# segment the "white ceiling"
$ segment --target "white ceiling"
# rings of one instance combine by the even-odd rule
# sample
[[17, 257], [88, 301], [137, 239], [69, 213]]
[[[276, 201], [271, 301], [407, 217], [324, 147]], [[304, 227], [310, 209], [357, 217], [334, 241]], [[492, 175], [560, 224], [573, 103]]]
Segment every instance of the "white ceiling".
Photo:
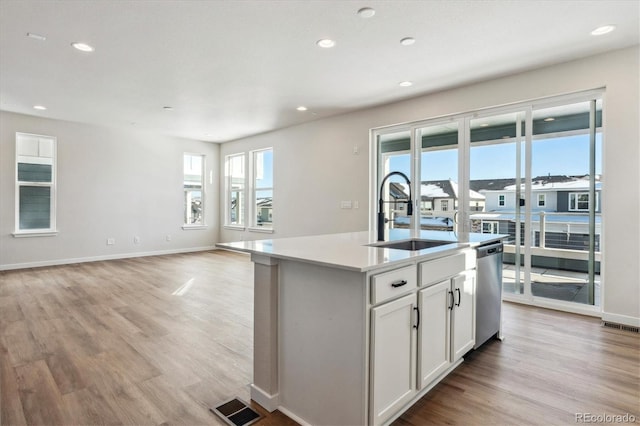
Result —
[[[345, 112], [399, 100], [447, 88], [633, 45], [639, 43], [639, 0], [614, 1], [524, 0], [428, 0], [422, 1], [296, 0], [134, 1], [78, 0], [64, 1], [0, 0], [0, 109], [32, 115], [111, 126], [127, 126], [185, 138], [223, 142]], [[590, 36], [590, 30], [605, 24], [617, 24], [617, 31], [600, 37]], [[95, 46], [95, 53], [81, 53], [69, 45], [77, 40]], [[333, 38], [337, 44], [333, 49], [321, 49], [314, 44], [321, 38]], [[373, 18], [363, 19], [356, 12], [365, 5], [377, 10]], [[417, 39], [413, 46], [401, 46], [399, 40], [408, 36]], [[47, 37], [45, 42], [25, 36], [29, 32]], [[412, 87], [398, 87], [399, 81], [412, 80]], [[47, 106], [46, 112], [32, 109], [36, 104]], [[300, 104], [310, 108], [305, 112], [295, 111]], [[172, 106], [174, 111], [163, 111], [164, 106]]]

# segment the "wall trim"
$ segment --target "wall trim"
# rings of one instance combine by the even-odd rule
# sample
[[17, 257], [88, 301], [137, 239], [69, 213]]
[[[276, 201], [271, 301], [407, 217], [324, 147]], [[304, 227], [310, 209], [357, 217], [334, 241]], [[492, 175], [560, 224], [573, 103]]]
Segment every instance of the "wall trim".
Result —
[[129, 258], [153, 256], [184, 253], [217, 250], [219, 249], [214, 246], [198, 247], [144, 252], [124, 253], [109, 255], [94, 256], [78, 258], [60, 259], [12, 264], [0, 265], [0, 271], [23, 269], [32, 268], [53, 266], [73, 264], [99, 261], [125, 259]]
[[640, 318], [624, 315], [609, 313], [603, 312], [602, 319], [603, 321], [616, 323], [636, 327], [640, 327]]

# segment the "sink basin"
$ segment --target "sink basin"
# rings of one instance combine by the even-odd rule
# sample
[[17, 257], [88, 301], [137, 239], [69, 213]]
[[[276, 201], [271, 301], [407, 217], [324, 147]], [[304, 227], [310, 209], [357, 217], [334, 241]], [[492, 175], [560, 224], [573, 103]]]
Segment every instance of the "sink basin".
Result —
[[412, 240], [395, 241], [371, 244], [371, 246], [383, 248], [406, 250], [413, 251], [436, 247], [443, 245], [452, 244], [456, 242], [448, 241], [431, 240], [421, 239], [410, 239]]

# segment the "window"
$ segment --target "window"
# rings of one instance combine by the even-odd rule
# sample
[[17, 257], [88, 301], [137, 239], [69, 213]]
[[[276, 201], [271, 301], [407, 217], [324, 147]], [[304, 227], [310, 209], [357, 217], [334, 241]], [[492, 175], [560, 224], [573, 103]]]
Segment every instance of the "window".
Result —
[[495, 221], [482, 221], [482, 233], [497, 234], [499, 231], [499, 222]]
[[569, 193], [569, 211], [589, 211], [589, 193]]
[[272, 229], [273, 224], [273, 152], [271, 148], [255, 151], [251, 151], [252, 173], [252, 212], [251, 226], [263, 229]]
[[540, 207], [544, 207], [546, 204], [546, 194], [538, 194], [537, 199], [537, 206]]
[[505, 206], [505, 195], [499, 195], [498, 200], [499, 207], [500, 206]]
[[448, 211], [448, 200], [441, 200], [441, 211]]
[[225, 222], [227, 226], [243, 226], [245, 222], [244, 220], [245, 188], [245, 153], [228, 155], [225, 162], [226, 166], [225, 174], [226, 180], [226, 207]]
[[205, 226], [204, 219], [204, 156], [200, 154], [184, 154], [184, 226]]
[[53, 137], [20, 133], [16, 133], [16, 204], [15, 235], [54, 233], [56, 228], [55, 219], [56, 168], [56, 139]]

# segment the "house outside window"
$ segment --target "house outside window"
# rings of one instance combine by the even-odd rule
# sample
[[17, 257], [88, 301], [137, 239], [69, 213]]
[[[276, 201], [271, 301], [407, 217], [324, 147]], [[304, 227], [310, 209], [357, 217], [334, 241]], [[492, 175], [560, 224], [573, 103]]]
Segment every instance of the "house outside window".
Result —
[[205, 225], [204, 220], [204, 175], [205, 157], [201, 154], [194, 154], [184, 153], [184, 166], [183, 171], [184, 177], [183, 181], [184, 195], [184, 226], [201, 226]]
[[267, 229], [273, 229], [273, 152], [272, 148], [250, 151], [251, 170], [252, 174], [251, 178], [252, 192], [251, 221], [250, 225], [252, 228]]
[[441, 211], [448, 211], [448, 207], [449, 205], [448, 200], [441, 200]]
[[589, 211], [589, 192], [584, 192], [582, 193], [569, 193], [569, 211]]
[[16, 152], [15, 231], [14, 236], [18, 236], [42, 234], [54, 234], [56, 230], [56, 161], [57, 141], [55, 137], [22, 133], [16, 133]]
[[537, 199], [537, 206], [540, 207], [544, 207], [546, 204], [546, 194], [538, 194]]
[[495, 234], [499, 233], [499, 222], [495, 221], [482, 221], [482, 233]]
[[498, 205], [501, 206], [505, 206], [505, 195], [499, 195], [498, 198]]
[[225, 162], [226, 191], [225, 226], [244, 226], [245, 222], [244, 216], [245, 206], [245, 153], [240, 153], [227, 156]]

